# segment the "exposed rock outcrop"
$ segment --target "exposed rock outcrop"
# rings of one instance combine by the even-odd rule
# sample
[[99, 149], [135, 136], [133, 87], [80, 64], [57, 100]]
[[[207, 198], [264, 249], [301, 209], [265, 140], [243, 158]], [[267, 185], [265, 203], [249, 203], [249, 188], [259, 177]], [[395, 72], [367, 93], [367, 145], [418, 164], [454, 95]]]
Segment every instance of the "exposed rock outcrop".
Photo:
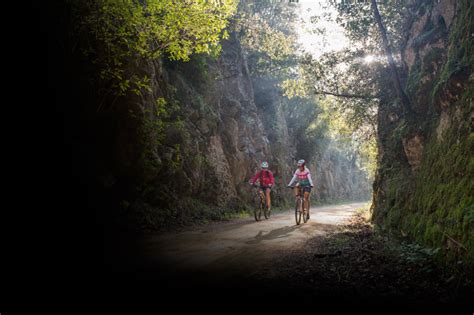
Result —
[[[90, 175], [96, 196], [109, 196], [107, 202], [111, 211], [104, 218], [114, 215], [141, 228], [154, 228], [173, 222], [191, 222], [197, 219], [221, 218], [226, 212], [248, 208], [254, 193], [248, 182], [263, 160], [268, 161], [276, 179], [273, 205], [278, 206], [292, 200], [292, 193], [286, 186], [296, 168], [295, 164], [302, 154], [297, 147], [298, 141], [294, 128], [289, 122], [290, 106], [295, 106], [279, 92], [277, 81], [264, 86], [263, 81], [250, 75], [245, 54], [236, 35], [232, 34], [230, 39], [222, 42], [222, 54], [217, 58], [197, 54], [187, 63], [169, 61], [165, 59], [139, 62], [133, 59], [129, 66], [134, 73], [145, 74], [150, 79], [151, 90], [138, 95], [132, 93], [117, 99], [102, 99], [92, 96], [84, 102], [88, 107], [89, 130], [94, 146], [89, 150], [92, 163]], [[368, 195], [368, 177], [354, 162], [336, 150], [328, 150], [306, 158], [316, 180], [315, 201], [328, 202], [344, 199], [366, 199]]]
[[[379, 154], [377, 175], [374, 185], [373, 207], [374, 213], [373, 219], [381, 228], [397, 235], [409, 237], [428, 246], [439, 247], [448, 258], [462, 260], [465, 265], [474, 266], [474, 170], [472, 166], [474, 153], [474, 130], [469, 127], [474, 108], [473, 103], [474, 88], [472, 77], [474, 63], [472, 57], [474, 37], [472, 33], [474, 9], [473, 1], [461, 0], [442, 0], [422, 7], [409, 30], [407, 45], [403, 53], [403, 60], [408, 67], [407, 89], [414, 111], [413, 115], [405, 114], [401, 119], [394, 119], [393, 107], [389, 99], [381, 102], [378, 117]], [[459, 245], [453, 246], [453, 238]]]

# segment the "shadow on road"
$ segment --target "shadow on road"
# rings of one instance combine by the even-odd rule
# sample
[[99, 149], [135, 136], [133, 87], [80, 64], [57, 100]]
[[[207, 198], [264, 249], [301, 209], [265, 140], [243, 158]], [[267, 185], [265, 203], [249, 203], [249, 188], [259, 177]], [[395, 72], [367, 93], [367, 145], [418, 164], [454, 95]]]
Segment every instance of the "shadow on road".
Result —
[[259, 231], [259, 233], [251, 240], [246, 242], [246, 244], [257, 244], [263, 241], [267, 240], [271, 240], [279, 238], [284, 238], [289, 236], [289, 234], [298, 229], [302, 227], [301, 225], [296, 225], [292, 226], [287, 226], [280, 228], [272, 230], [268, 233], [263, 235], [264, 231]]

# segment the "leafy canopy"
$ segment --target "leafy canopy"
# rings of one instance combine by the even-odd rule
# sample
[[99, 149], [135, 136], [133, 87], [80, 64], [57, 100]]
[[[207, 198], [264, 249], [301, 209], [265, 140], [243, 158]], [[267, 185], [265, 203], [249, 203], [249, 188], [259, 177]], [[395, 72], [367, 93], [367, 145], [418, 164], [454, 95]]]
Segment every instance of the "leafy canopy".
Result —
[[148, 78], [134, 73], [127, 73], [127, 64], [132, 60], [151, 60], [166, 56], [172, 60], [188, 61], [191, 55], [195, 53], [204, 53], [216, 56], [221, 51], [220, 40], [229, 36], [225, 30], [228, 24], [228, 20], [235, 12], [238, 0], [221, 0], [217, 1], [193, 0], [70, 0], [78, 11], [79, 20], [78, 24], [80, 31], [90, 38], [85, 51], [101, 69], [100, 78], [105, 81], [109, 81], [118, 94], [123, 95], [130, 90], [138, 94], [144, 88], [148, 87]]
[[261, 0], [257, 1], [241, 1], [239, 4], [239, 11], [236, 19], [235, 28], [239, 36], [240, 41], [248, 56], [248, 63], [252, 76], [271, 76], [286, 75], [290, 67], [295, 64], [296, 60], [297, 40], [294, 30], [297, 16], [295, 12], [296, 8], [294, 4], [283, 1]]

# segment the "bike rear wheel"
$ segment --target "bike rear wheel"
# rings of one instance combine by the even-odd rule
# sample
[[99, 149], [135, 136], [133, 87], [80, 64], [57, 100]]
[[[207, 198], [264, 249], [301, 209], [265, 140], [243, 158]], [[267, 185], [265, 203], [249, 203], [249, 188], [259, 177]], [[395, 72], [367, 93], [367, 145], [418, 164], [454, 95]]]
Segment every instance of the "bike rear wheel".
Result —
[[266, 219], [269, 219], [271, 215], [271, 210], [267, 210], [269, 209], [265, 206], [265, 208], [264, 215]]
[[[309, 219], [309, 212], [310, 206], [310, 202], [308, 199], [308, 205], [306, 210], [305, 208], [303, 215], [303, 220], [305, 224]], [[304, 205], [304, 200], [303, 202], [303, 207]]]
[[263, 198], [263, 211], [265, 218], [265, 219], [269, 219], [271, 214], [271, 210], [268, 209], [267, 198], [266, 200], [266, 195], [264, 195]]
[[302, 211], [302, 202], [301, 198], [297, 198], [295, 208], [295, 220], [297, 225], [299, 225], [301, 223]]
[[268, 204], [267, 206], [266, 198], [265, 201], [263, 205], [264, 209], [264, 213], [265, 219], [269, 219], [271, 214], [271, 210], [268, 209]]
[[260, 221], [261, 219], [262, 214], [263, 210], [263, 201], [262, 199], [258, 194], [255, 199], [256, 199], [255, 202], [256, 205], [254, 211], [254, 216], [256, 221]]

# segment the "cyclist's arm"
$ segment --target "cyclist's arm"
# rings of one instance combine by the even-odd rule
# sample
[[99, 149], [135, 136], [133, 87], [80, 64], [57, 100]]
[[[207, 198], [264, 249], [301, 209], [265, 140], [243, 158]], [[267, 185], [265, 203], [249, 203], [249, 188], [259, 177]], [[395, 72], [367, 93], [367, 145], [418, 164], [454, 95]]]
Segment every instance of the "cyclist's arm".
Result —
[[297, 178], [297, 175], [295, 171], [295, 175], [294, 173], [293, 177], [288, 185], [288, 186], [292, 186], [292, 185]]
[[252, 178], [250, 181], [250, 182], [253, 186], [257, 180], [259, 176], [259, 173], [261, 172], [257, 172]]
[[311, 177], [311, 173], [308, 173], [308, 179], [310, 183], [311, 187], [315, 186], [313, 184], [313, 182]]
[[272, 172], [270, 171], [269, 173], [270, 183], [273, 187], [275, 183], [274, 177]]

